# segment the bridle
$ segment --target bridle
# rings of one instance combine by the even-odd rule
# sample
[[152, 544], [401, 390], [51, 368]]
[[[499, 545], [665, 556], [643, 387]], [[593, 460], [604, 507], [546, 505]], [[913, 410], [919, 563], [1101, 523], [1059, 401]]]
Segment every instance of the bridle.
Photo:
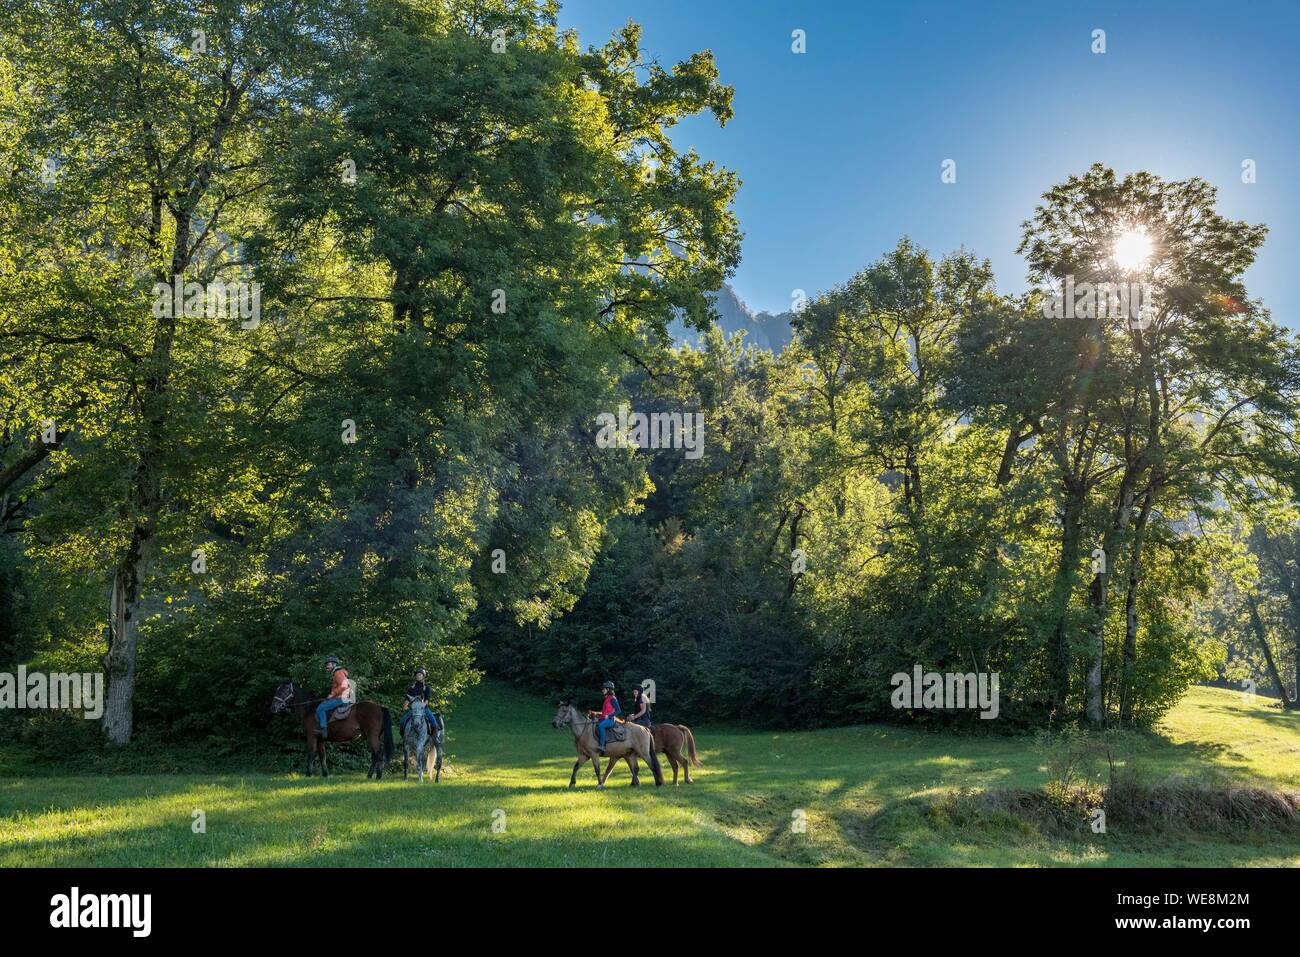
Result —
[[[575, 730], [580, 734], [588, 727], [595, 724], [595, 720], [588, 717], [583, 717], [581, 711], [571, 704], [567, 706], [567, 720], [562, 724], [556, 724], [556, 728], [566, 726]], [[575, 723], [575, 716], [577, 716], [577, 723]]]
[[327, 699], [323, 698], [317, 699], [296, 700], [298, 690], [291, 684], [290, 689], [286, 696], [282, 698], [278, 696], [273, 698], [273, 703], [280, 706], [276, 713], [284, 710], [289, 707], [303, 707], [319, 703]]
[[277, 713], [286, 709], [296, 696], [295, 690], [290, 685], [290, 691], [283, 697], [277, 696], [273, 698], [273, 704], [279, 706], [274, 709]]
[[422, 699], [407, 697], [410, 704], [410, 709], [413, 721], [418, 720], [423, 724], [423, 719], [430, 718], [432, 714], [429, 708]]

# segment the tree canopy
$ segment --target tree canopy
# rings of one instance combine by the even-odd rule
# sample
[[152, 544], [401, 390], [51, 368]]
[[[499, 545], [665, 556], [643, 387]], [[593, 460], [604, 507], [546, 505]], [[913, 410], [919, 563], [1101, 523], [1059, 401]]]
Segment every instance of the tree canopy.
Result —
[[[653, 680], [665, 711], [788, 726], [893, 716], [890, 676], [913, 669], [999, 674], [1005, 722], [1016, 729], [1069, 720], [1150, 724], [1196, 680], [1253, 678], [1294, 707], [1300, 656], [1300, 578], [1296, 577], [1300, 347], [1243, 283], [1267, 230], [1222, 216], [1210, 183], [1091, 167], [1048, 190], [1022, 227], [1030, 290], [1001, 295], [989, 262], [963, 248], [938, 257], [907, 238], [796, 312], [791, 344], [777, 355], [717, 331], [713, 295], [740, 261], [736, 175], [672, 139], [684, 117], [732, 118], [732, 97], [707, 50], [670, 65], [648, 57], [635, 23], [594, 47], [557, 28], [555, 4], [533, 0], [274, 0], [266, 3], [49, 0], [0, 8], [0, 660], [107, 672], [106, 740], [125, 745], [138, 725], [202, 735], [210, 712], [233, 704], [259, 716], [278, 679], [319, 684], [319, 659], [340, 653], [366, 689], [392, 694], [420, 663], [445, 707], [484, 671], [558, 692]], [[596, 422], [623, 409], [679, 428], [700, 420], [703, 455], [685, 455], [680, 443], [600, 443]], [[668, 330], [681, 320], [702, 333], [698, 348], [674, 343]]]

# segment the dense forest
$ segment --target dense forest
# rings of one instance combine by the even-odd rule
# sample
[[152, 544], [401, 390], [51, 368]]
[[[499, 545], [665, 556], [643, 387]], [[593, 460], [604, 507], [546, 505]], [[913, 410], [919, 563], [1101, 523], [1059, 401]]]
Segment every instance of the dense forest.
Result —
[[[661, 714], [790, 727], [892, 717], [890, 675], [914, 669], [1000, 675], [1002, 729], [1064, 723], [1151, 725], [1196, 681], [1250, 682], [1294, 707], [1300, 658], [1299, 342], [1243, 284], [1267, 228], [1223, 217], [1209, 182], [1117, 174], [1090, 156], [1022, 216], [1028, 292], [1000, 295], [988, 262], [968, 251], [930, 252], [905, 239], [793, 313], [793, 339], [778, 354], [717, 330], [715, 294], [740, 261], [736, 175], [672, 141], [674, 125], [700, 113], [726, 124], [733, 100], [707, 51], [672, 65], [648, 59], [635, 24], [594, 48], [556, 26], [555, 4], [522, 0], [275, 0], [265, 4], [53, 1], [0, 6], [0, 665], [107, 673], [103, 737], [121, 746], [141, 728], [172, 736], [203, 735], [214, 713], [233, 710], [268, 728], [270, 691], [287, 676], [320, 688], [324, 655], [341, 654], [366, 696], [396, 696], [422, 663], [445, 708], [485, 672], [554, 695], [654, 680]], [[702, 452], [598, 443], [598, 420], [622, 409], [703, 417]], [[1082, 285], [1142, 288], [1140, 312], [1074, 300]], [[930, 713], [929, 720], [979, 725], [970, 711]]]

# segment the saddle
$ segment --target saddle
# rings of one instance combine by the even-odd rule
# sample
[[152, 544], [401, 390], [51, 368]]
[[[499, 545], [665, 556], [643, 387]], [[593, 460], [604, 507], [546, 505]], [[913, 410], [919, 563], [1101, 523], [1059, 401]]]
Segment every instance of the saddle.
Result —
[[348, 692], [344, 699], [344, 704], [328, 713], [328, 723], [345, 718], [349, 715], [356, 703], [356, 696], [357, 688], [355, 680], [349, 677], [348, 680]]
[[328, 713], [328, 720], [330, 723], [345, 718], [349, 715], [356, 702], [348, 702], [343, 705], [333, 710]]
[[606, 730], [606, 743], [619, 742], [627, 741], [627, 731], [625, 725], [617, 723]]

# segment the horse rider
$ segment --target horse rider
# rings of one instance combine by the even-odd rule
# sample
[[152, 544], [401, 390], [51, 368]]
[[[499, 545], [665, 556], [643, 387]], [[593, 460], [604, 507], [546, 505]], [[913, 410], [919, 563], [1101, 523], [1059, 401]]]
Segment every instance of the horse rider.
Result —
[[629, 720], [642, 726], [648, 730], [652, 729], [651, 712], [651, 705], [649, 700], [642, 691], [641, 687], [634, 687]]
[[426, 671], [420, 666], [414, 673], [413, 684], [408, 688], [403, 706], [403, 713], [400, 723], [400, 731], [403, 736], [412, 716], [409, 710], [413, 700], [420, 699], [425, 703], [425, 714], [429, 724], [431, 733], [435, 735], [441, 725], [441, 717], [428, 709], [431, 690], [426, 681]]
[[604, 698], [596, 728], [599, 755], [604, 756], [607, 730], [617, 724], [616, 719], [621, 713], [621, 708], [615, 694], [615, 685], [610, 681], [604, 681], [602, 688]]
[[323, 738], [328, 738], [328, 713], [347, 703], [352, 691], [348, 677], [348, 673], [337, 656], [330, 656], [326, 661], [326, 671], [331, 675], [332, 681], [330, 693], [317, 707], [316, 713], [319, 724], [318, 735]]

